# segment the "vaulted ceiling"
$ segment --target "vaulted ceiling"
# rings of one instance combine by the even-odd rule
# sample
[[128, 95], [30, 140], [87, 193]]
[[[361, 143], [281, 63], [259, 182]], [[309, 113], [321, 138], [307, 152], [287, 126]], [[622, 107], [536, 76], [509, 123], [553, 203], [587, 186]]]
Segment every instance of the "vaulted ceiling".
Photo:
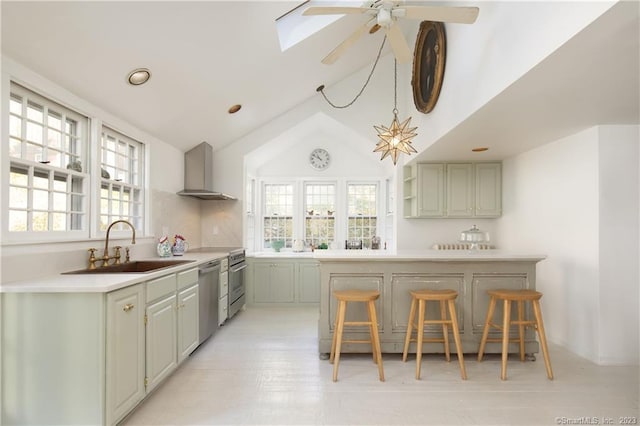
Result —
[[[321, 83], [330, 85], [371, 64], [376, 55], [382, 35], [375, 40], [362, 42], [332, 66], [321, 65], [319, 61], [353, 30], [355, 17], [346, 17], [333, 24], [331, 30], [314, 35], [284, 52], [280, 50], [275, 21], [298, 3], [290, 1], [167, 2], [144, 1], [140, 2], [2, 2], [2, 52], [95, 105], [184, 151], [205, 139], [217, 149], [233, 142], [317, 94], [315, 88]], [[468, 145], [479, 137], [494, 141], [495, 156], [505, 157], [589, 125], [613, 123], [637, 123], [640, 112], [638, 21], [637, 15], [628, 25], [621, 26], [614, 20], [596, 21], [519, 81], [515, 83], [430, 148], [429, 158], [454, 158], [457, 152], [468, 152]], [[127, 73], [137, 67], [150, 68], [153, 77], [145, 86], [133, 87], [125, 84]], [[227, 111], [233, 104], [243, 104], [240, 112], [231, 116]], [[518, 136], [519, 144], [513, 145], [514, 136]], [[516, 102], [522, 108], [511, 108]]]

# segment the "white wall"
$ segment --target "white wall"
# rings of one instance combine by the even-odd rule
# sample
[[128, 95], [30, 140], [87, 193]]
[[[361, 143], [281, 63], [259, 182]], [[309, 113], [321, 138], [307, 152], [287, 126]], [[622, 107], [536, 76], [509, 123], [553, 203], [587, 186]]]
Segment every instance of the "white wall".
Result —
[[606, 364], [638, 364], [638, 220], [638, 126], [609, 126], [589, 129], [505, 161], [503, 167], [504, 214], [497, 227], [506, 249], [547, 254], [547, 259], [539, 263], [537, 273], [537, 286], [544, 294], [542, 306], [549, 339], [594, 362]]
[[640, 285], [638, 237], [640, 232], [640, 213], [638, 192], [640, 188], [638, 158], [640, 151], [639, 135], [640, 126], [603, 126], [599, 128], [600, 206], [600, 272], [599, 281], [600, 317], [599, 330], [600, 341], [598, 362], [604, 364], [638, 364], [640, 323], [639, 309]]
[[[8, 115], [9, 80], [11, 79], [53, 100], [101, 122], [145, 144], [150, 166], [147, 176], [150, 190], [148, 196], [151, 207], [146, 230], [137, 230], [137, 244], [131, 247], [131, 258], [155, 256], [156, 239], [166, 227], [169, 234], [183, 233], [194, 246], [200, 245], [201, 230], [200, 219], [200, 205], [197, 201], [175, 195], [183, 186], [183, 155], [179, 150], [165, 142], [156, 138], [137, 128], [122, 118], [105, 111], [70, 92], [63, 87], [8, 57], [2, 56], [2, 113], [3, 121]], [[98, 248], [100, 254], [104, 243], [104, 235], [98, 235], [86, 240], [51, 244], [27, 244], [15, 243], [1, 245], [1, 282], [5, 282], [33, 278], [86, 267], [88, 258], [87, 249], [91, 247]], [[2, 172], [8, 155], [7, 146], [3, 145], [2, 150]], [[129, 245], [130, 237], [127, 232], [123, 233], [122, 245]], [[4, 125], [2, 140], [8, 140], [8, 126]], [[112, 247], [119, 238], [112, 238]], [[2, 197], [9, 197], [4, 192]], [[32, 268], [35, 263], [39, 268]]]

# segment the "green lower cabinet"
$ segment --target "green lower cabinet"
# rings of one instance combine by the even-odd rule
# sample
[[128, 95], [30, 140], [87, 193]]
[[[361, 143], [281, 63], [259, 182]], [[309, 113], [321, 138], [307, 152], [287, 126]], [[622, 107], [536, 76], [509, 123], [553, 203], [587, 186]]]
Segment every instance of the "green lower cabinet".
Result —
[[261, 304], [296, 304], [319, 303], [320, 289], [320, 282], [319, 263], [311, 260], [284, 259], [276, 258], [264, 258], [257, 260], [249, 260], [250, 265], [247, 285], [250, 303]]

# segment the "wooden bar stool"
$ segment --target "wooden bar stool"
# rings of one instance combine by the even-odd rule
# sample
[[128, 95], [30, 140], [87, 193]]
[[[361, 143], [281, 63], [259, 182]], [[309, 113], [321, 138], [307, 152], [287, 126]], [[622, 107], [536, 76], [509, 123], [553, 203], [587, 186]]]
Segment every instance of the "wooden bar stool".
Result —
[[[406, 363], [410, 342], [417, 342], [416, 349], [416, 379], [420, 379], [423, 343], [430, 342], [440, 342], [444, 343], [445, 355], [448, 363], [450, 360], [450, 354], [448, 330], [450, 325], [453, 333], [461, 372], [461, 376], [463, 380], [467, 379], [465, 366], [455, 307], [455, 300], [458, 295], [457, 291], [448, 289], [442, 290], [424, 290], [410, 291], [412, 298], [402, 360]], [[441, 318], [440, 320], [425, 320], [426, 301], [435, 301], [439, 302]], [[443, 338], [424, 338], [424, 324], [442, 324]], [[412, 339], [412, 331], [414, 327], [417, 331], [416, 339]], [[418, 319], [415, 323], [416, 304], [418, 311]], [[450, 319], [447, 319], [447, 304], [448, 306]]]
[[[543, 293], [528, 289], [514, 290], [487, 290], [490, 300], [478, 355], [478, 361], [482, 360], [486, 342], [502, 342], [502, 356], [501, 379], [506, 380], [507, 376], [508, 342], [519, 342], [520, 360], [525, 361], [525, 346], [524, 333], [526, 327], [533, 327], [537, 331], [543, 353], [548, 379], [553, 380], [553, 375], [539, 302]], [[504, 302], [502, 325], [496, 324], [492, 320], [496, 304], [499, 299]], [[534, 320], [524, 320], [524, 305], [527, 301], [533, 304]], [[488, 334], [491, 327], [502, 330], [502, 338], [488, 338]], [[511, 321], [511, 302], [517, 302], [518, 312], [518, 320]], [[509, 329], [512, 324], [518, 325], [518, 338], [509, 338]]]
[[[378, 365], [379, 377], [380, 381], [384, 381], [384, 376], [380, 342], [378, 330], [375, 302], [380, 296], [379, 291], [355, 290], [337, 290], [333, 292], [334, 296], [339, 302], [336, 314], [335, 326], [329, 362], [334, 364], [333, 375], [333, 382], [337, 381], [340, 355], [342, 343], [370, 343], [372, 347], [373, 361]], [[345, 316], [348, 302], [363, 302], [367, 304], [368, 317], [368, 321], [345, 321]], [[345, 326], [369, 326], [370, 340], [343, 340], [343, 332]]]

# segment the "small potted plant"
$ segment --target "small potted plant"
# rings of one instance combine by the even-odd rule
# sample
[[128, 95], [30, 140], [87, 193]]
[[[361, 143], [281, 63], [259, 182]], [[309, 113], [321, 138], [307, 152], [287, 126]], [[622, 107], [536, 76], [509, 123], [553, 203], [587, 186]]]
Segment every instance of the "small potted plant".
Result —
[[278, 239], [279, 240], [274, 240], [271, 242], [271, 246], [274, 250], [276, 252], [280, 252], [281, 248], [285, 247], [284, 246], [284, 240]]

